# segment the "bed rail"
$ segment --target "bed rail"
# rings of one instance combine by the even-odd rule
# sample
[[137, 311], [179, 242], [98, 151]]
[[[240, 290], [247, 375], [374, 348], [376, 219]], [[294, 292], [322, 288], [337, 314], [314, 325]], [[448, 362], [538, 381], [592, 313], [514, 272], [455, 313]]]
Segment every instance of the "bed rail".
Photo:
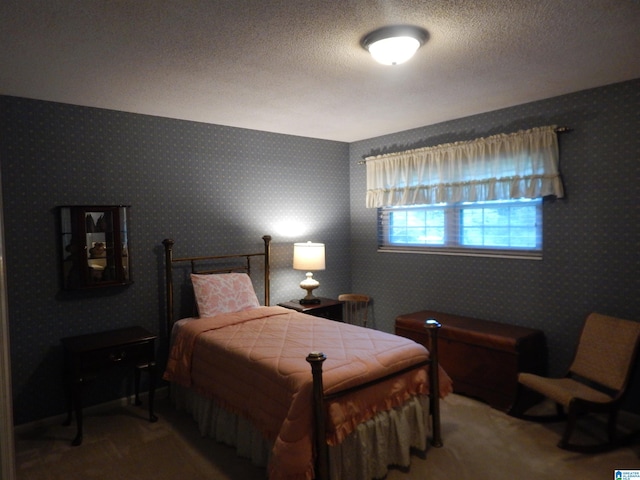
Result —
[[325, 354], [321, 352], [312, 352], [305, 358], [311, 366], [313, 381], [313, 393], [315, 424], [314, 440], [316, 448], [316, 480], [329, 480], [329, 457], [326, 439], [326, 403], [332, 399], [385, 381], [394, 376], [429, 365], [429, 401], [432, 432], [431, 445], [438, 448], [443, 446], [441, 431], [439, 392], [438, 332], [441, 325], [436, 319], [425, 319], [424, 327], [428, 332], [430, 340], [429, 350], [430, 354], [429, 360], [424, 361], [367, 383], [327, 395], [324, 394], [322, 375], [322, 365], [326, 358]]

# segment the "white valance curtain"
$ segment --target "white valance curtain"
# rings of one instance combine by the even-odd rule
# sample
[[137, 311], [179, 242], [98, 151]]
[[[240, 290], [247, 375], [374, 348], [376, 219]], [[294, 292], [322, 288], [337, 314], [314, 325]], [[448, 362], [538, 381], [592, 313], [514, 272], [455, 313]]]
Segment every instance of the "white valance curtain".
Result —
[[546, 126], [509, 134], [501, 134], [469, 141], [452, 143], [366, 158], [367, 180], [366, 207], [371, 208], [394, 206], [419, 205], [528, 198], [538, 198], [550, 195], [562, 198], [564, 194], [559, 169], [559, 159], [556, 126]]

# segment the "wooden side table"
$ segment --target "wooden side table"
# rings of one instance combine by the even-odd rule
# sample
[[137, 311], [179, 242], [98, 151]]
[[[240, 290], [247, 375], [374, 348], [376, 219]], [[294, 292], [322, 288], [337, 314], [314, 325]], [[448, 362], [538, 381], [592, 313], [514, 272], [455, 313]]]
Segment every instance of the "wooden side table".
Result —
[[333, 299], [320, 297], [320, 303], [314, 304], [300, 304], [300, 300], [292, 300], [288, 302], [280, 303], [277, 305], [311, 315], [337, 321], [343, 321], [342, 313], [343, 311], [343, 302]]
[[139, 396], [140, 371], [144, 369], [149, 372], [149, 421], [154, 422], [158, 420], [153, 411], [153, 405], [155, 389], [155, 350], [154, 343], [157, 336], [152, 334], [142, 327], [136, 326], [103, 332], [63, 338], [61, 342], [64, 350], [64, 371], [65, 389], [67, 396], [68, 413], [65, 425], [71, 425], [72, 412], [75, 407], [77, 427], [77, 434], [71, 444], [75, 446], [82, 444], [83, 434], [82, 403], [82, 387], [86, 382], [95, 378], [100, 371], [122, 365], [135, 367], [135, 405], [142, 405]]

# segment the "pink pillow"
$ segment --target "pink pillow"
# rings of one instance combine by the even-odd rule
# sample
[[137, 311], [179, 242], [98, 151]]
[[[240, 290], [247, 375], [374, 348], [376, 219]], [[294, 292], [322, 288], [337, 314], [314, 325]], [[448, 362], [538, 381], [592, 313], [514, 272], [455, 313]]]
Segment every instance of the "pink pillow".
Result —
[[249, 276], [244, 273], [230, 273], [226, 274], [190, 274], [200, 317], [209, 317], [224, 313], [236, 312], [258, 307], [260, 306]]

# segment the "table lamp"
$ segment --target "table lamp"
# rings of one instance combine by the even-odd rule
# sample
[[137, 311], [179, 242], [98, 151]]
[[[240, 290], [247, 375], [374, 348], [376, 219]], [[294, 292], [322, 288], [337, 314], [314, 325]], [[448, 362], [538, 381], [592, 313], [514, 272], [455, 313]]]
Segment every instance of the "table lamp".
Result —
[[320, 299], [314, 296], [312, 292], [319, 286], [319, 282], [313, 278], [312, 271], [325, 269], [325, 245], [321, 243], [313, 243], [309, 241], [305, 243], [294, 243], [293, 269], [307, 271], [305, 280], [300, 283], [300, 287], [308, 292], [304, 299], [300, 299], [300, 304], [315, 304], [320, 303]]

